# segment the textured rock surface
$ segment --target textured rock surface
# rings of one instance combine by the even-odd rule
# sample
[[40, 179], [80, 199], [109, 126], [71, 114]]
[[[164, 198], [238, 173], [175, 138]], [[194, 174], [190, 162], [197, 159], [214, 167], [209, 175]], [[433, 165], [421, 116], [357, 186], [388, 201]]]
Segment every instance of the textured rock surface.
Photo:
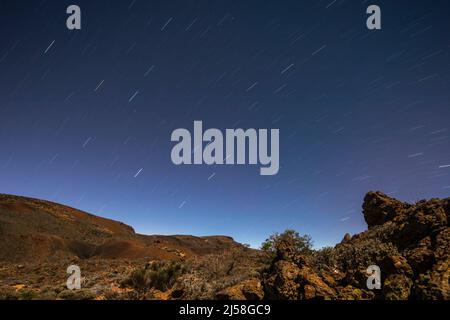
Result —
[[[306, 250], [294, 239], [286, 237], [276, 245], [276, 250], [268, 252], [247, 248], [227, 237], [157, 236], [146, 236], [135, 234], [132, 228], [118, 222], [93, 216], [74, 209], [35, 199], [0, 195], [0, 299], [217, 299], [236, 300], [287, 299], [326, 300], [330, 299], [357, 300], [367, 299], [412, 300], [428, 299], [439, 300], [450, 300], [450, 199], [433, 199], [410, 204], [399, 201], [380, 192], [369, 192], [364, 198], [363, 213], [369, 230], [355, 235], [345, 234], [342, 241], [334, 247], [321, 250]], [[80, 265], [83, 276], [83, 290], [75, 292], [66, 290], [66, 268], [71, 264]], [[181, 263], [183, 272], [174, 274], [169, 269], [158, 268], [149, 273], [135, 272], [147, 269], [150, 260]], [[377, 265], [381, 273], [381, 290], [367, 289], [367, 267]], [[157, 279], [170, 279], [171, 286], [164, 285], [159, 289], [149, 283], [168, 283]]]
[[[335, 248], [331, 248], [326, 251], [324, 260], [293, 255], [294, 250], [287, 245], [278, 247], [279, 251], [270, 268], [262, 278], [267, 299], [386, 299], [390, 300], [427, 299], [450, 300], [450, 199], [433, 199], [410, 204], [399, 201], [380, 192], [369, 192], [365, 197], [363, 205], [363, 214], [369, 230], [353, 236], [346, 234], [341, 242]], [[381, 290], [368, 290], [366, 284], [367, 278], [366, 269], [372, 264], [381, 267]]]
[[225, 289], [220, 292], [216, 295], [216, 298], [222, 300], [263, 300], [264, 296], [263, 288], [259, 279], [248, 279], [234, 286]]

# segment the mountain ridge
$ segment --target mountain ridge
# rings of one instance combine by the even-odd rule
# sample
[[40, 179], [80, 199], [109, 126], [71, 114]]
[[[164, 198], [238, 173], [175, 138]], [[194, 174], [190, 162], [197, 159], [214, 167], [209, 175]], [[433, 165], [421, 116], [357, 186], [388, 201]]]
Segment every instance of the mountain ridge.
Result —
[[[372, 191], [365, 194], [361, 212], [367, 224], [367, 230], [353, 235], [346, 234], [336, 246], [316, 250], [307, 245], [309, 237], [302, 237], [292, 230], [271, 236], [272, 242], [267, 250], [254, 250], [226, 236], [197, 237], [188, 235], [165, 236], [136, 234], [133, 228], [120, 222], [95, 216], [69, 207], [41, 200], [17, 196], [0, 195], [0, 299], [27, 299], [31, 297], [55, 299], [235, 299], [279, 300], [450, 300], [450, 198], [423, 200], [412, 203], [403, 202], [378, 191]], [[82, 290], [72, 291], [66, 289], [66, 268], [73, 264], [79, 266], [84, 276]], [[379, 269], [380, 289], [374, 290], [368, 287], [368, 270]]]
[[34, 260], [42, 261], [55, 256], [75, 256], [82, 259], [94, 257], [107, 258], [137, 258], [176, 259], [196, 255], [206, 254], [240, 245], [230, 237], [221, 235], [199, 237], [188, 235], [147, 235], [135, 233], [134, 228], [122, 222], [102, 217], [68, 206], [49, 201], [14, 195], [0, 194], [0, 260], [17, 262]]

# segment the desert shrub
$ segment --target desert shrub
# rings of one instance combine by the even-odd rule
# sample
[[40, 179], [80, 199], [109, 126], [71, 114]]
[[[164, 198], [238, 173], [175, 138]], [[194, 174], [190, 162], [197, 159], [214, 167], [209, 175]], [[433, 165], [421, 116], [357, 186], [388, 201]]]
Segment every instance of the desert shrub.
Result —
[[262, 266], [268, 263], [268, 262], [264, 254], [255, 250], [243, 247], [235, 247], [217, 254], [211, 254], [200, 257], [190, 262], [193, 266], [192, 269], [200, 270], [202, 274], [206, 275], [209, 278], [219, 278], [236, 276], [247, 276]]
[[333, 248], [328, 247], [314, 252], [311, 261], [315, 269], [321, 269], [324, 267], [330, 267], [337, 268], [341, 270], [351, 270], [364, 269], [373, 264], [379, 264], [384, 257], [388, 256], [399, 255], [398, 249], [391, 242], [383, 242], [377, 238], [363, 238], [350, 244], [340, 244]]
[[320, 270], [327, 267], [334, 267], [336, 263], [335, 250], [335, 248], [331, 247], [325, 247], [314, 251], [310, 258], [310, 263], [318, 270]]
[[198, 271], [194, 271], [180, 277], [178, 282], [174, 286], [175, 291], [179, 290], [181, 293], [181, 298], [191, 300], [198, 300], [213, 299], [215, 293], [218, 289], [218, 284], [215, 279], [208, 278], [207, 276]]
[[161, 261], [150, 264], [147, 270], [146, 275], [146, 281], [150, 287], [153, 287], [159, 290], [164, 291], [172, 287], [178, 276], [185, 272], [184, 266], [182, 264], [175, 262], [165, 262]]
[[130, 276], [123, 281], [123, 285], [135, 288], [136, 289], [141, 290], [145, 288], [146, 287], [145, 274], [145, 269], [136, 269], [131, 272]]
[[81, 289], [77, 290], [64, 290], [59, 293], [58, 296], [59, 299], [70, 300], [92, 300], [96, 298], [96, 292], [90, 289]]
[[132, 271], [129, 277], [122, 282], [122, 285], [131, 287], [143, 291], [153, 288], [157, 289], [161, 291], [165, 291], [172, 287], [178, 277], [186, 271], [185, 266], [181, 263], [173, 261], [153, 261], [145, 266], [144, 268], [137, 269]]
[[337, 248], [337, 265], [343, 268], [349, 269], [366, 268], [371, 265], [380, 263], [383, 258], [387, 256], [399, 255], [397, 248], [391, 243], [385, 243], [377, 239], [366, 239], [355, 245], [351, 246], [343, 246]]
[[182, 291], [183, 299], [194, 300], [209, 300], [214, 299], [217, 293], [224, 289], [235, 285], [249, 278], [250, 274], [246, 273], [240, 274], [236, 273], [231, 275], [208, 273], [203, 270], [192, 270], [192, 272], [182, 275], [178, 280], [174, 287], [175, 290], [179, 289]]
[[214, 299], [217, 293], [226, 288], [237, 284], [249, 278], [258, 278], [261, 272], [270, 262], [266, 254], [259, 251], [242, 246], [233, 248], [216, 254], [211, 254], [191, 259], [187, 263], [189, 266], [189, 272], [181, 276], [174, 287], [174, 291], [178, 289], [182, 292], [183, 299]]
[[20, 299], [23, 300], [32, 300], [37, 298], [38, 297], [38, 293], [34, 291], [30, 290], [25, 290], [20, 293]]
[[267, 239], [262, 243], [261, 248], [262, 250], [274, 255], [283, 247], [288, 247], [295, 253], [303, 254], [307, 254], [311, 252], [312, 248], [312, 241], [311, 236], [307, 235], [301, 235], [294, 230], [289, 230], [289, 229], [281, 233], [274, 233]]

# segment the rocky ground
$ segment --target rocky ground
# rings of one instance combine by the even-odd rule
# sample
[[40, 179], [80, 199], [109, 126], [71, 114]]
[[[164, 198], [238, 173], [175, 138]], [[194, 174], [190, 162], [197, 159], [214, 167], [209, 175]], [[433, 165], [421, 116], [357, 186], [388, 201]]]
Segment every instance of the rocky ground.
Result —
[[[433, 199], [412, 204], [404, 203], [378, 192], [369, 192], [364, 199], [363, 212], [369, 230], [355, 235], [345, 235], [342, 242], [333, 247], [316, 250], [300, 250], [295, 242], [288, 238], [280, 240], [272, 253], [248, 248], [227, 237], [207, 237], [178, 236], [168, 237], [135, 235], [133, 229], [118, 222], [89, 215], [70, 208], [38, 200], [5, 196], [0, 198], [0, 250], [0, 299], [250, 299], [254, 300], [269, 299], [385, 299], [394, 300], [419, 299], [450, 300], [450, 199]], [[79, 265], [82, 275], [82, 290], [68, 290], [66, 286], [66, 267], [72, 264]], [[367, 279], [366, 268], [375, 264], [381, 269], [381, 290], [368, 290], [366, 283]]]
[[[450, 230], [449, 225], [450, 199], [421, 201], [413, 205], [401, 202], [378, 192], [369, 192], [364, 199], [363, 210], [364, 217], [368, 225], [368, 230], [355, 236], [346, 235], [341, 243], [332, 248], [328, 248], [306, 255], [298, 254], [288, 242], [280, 244], [277, 254], [268, 271], [262, 275], [262, 281], [265, 291], [265, 298], [272, 299], [384, 299], [395, 300], [418, 299], [431, 299], [446, 300], [450, 299]], [[380, 290], [368, 290], [366, 283], [367, 279], [366, 268], [371, 265], [378, 265], [381, 270], [381, 279], [382, 285]]]
[[[219, 254], [211, 254], [183, 259], [161, 260], [149, 260], [145, 258], [135, 259], [101, 259], [97, 258], [83, 259], [76, 258], [33, 264], [27, 263], [23, 264], [0, 262], [0, 299], [95, 299], [99, 300], [110, 299], [206, 299], [227, 298], [227, 294], [219, 295], [223, 290], [237, 285], [241, 286], [247, 282], [261, 287], [258, 279], [261, 271], [268, 265], [267, 256], [259, 251], [242, 246]], [[76, 265], [80, 267], [82, 288], [78, 290], [68, 290], [66, 283], [68, 276], [66, 270], [69, 265]], [[254, 296], [254, 285], [251, 294], [245, 298], [256, 298], [261, 299], [263, 295], [262, 291]]]

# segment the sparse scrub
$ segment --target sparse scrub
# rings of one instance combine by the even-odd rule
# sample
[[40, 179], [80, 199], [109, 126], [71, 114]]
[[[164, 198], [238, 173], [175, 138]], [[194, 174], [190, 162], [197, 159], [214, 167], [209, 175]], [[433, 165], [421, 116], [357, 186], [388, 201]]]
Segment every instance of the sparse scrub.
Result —
[[188, 262], [190, 271], [180, 277], [178, 282], [174, 287], [174, 291], [181, 294], [183, 299], [214, 299], [217, 293], [224, 289], [237, 284], [247, 279], [260, 277], [260, 272], [265, 268], [269, 261], [266, 254], [242, 246], [233, 248], [228, 251], [221, 252], [220, 254], [211, 254], [199, 258], [193, 259]]
[[20, 293], [20, 299], [23, 300], [32, 300], [37, 298], [38, 297], [38, 293], [32, 290], [24, 290], [24, 291]]
[[281, 233], [274, 233], [267, 239], [262, 243], [261, 248], [264, 251], [268, 253], [272, 256], [274, 256], [282, 251], [288, 249], [290, 250], [290, 254], [295, 255], [300, 254], [305, 255], [309, 255], [312, 251], [312, 240], [311, 236], [307, 235], [300, 235], [297, 231], [288, 229]]
[[327, 247], [315, 251], [311, 257], [311, 264], [316, 270], [320, 270], [326, 267], [330, 267], [337, 268], [341, 270], [350, 270], [365, 269], [369, 266], [375, 264], [379, 264], [384, 257], [389, 256], [399, 255], [398, 249], [391, 242], [383, 242], [377, 238], [366, 237], [358, 240], [358, 241], [351, 244], [340, 244], [333, 248]]
[[173, 261], [153, 261], [141, 269], [137, 269], [132, 272], [129, 277], [122, 282], [123, 285], [134, 288], [139, 291], [145, 291], [149, 289], [154, 288], [161, 291], [165, 291], [172, 287], [178, 277], [186, 271], [185, 266], [181, 263]]

